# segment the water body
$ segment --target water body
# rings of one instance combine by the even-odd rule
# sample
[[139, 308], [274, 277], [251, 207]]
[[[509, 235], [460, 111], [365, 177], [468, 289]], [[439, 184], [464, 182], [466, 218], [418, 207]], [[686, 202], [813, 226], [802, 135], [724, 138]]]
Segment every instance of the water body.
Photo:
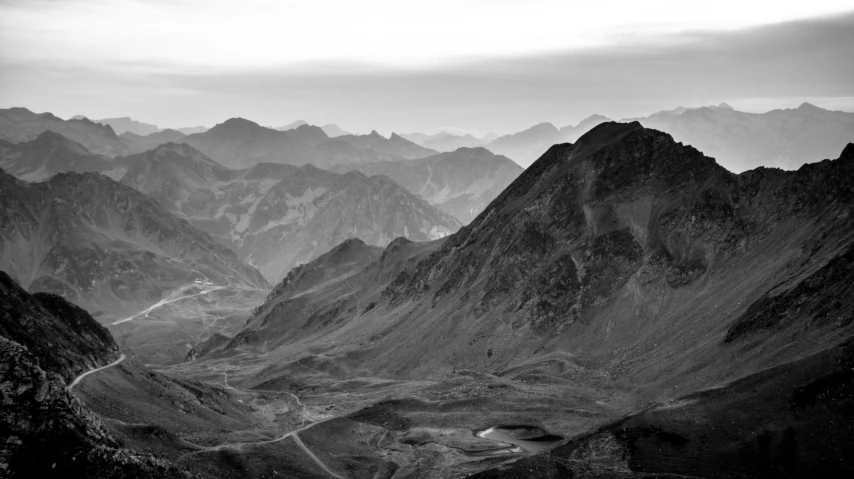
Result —
[[515, 447], [507, 449], [507, 452], [538, 452], [563, 439], [564, 437], [548, 434], [536, 427], [530, 426], [495, 426], [475, 433], [479, 437], [496, 441]]

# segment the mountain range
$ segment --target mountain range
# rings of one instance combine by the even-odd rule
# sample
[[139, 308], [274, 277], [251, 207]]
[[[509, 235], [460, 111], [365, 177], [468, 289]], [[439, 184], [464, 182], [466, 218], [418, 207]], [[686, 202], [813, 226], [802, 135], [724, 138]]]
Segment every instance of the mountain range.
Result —
[[64, 136], [82, 145], [91, 152], [112, 157], [124, 155], [130, 152], [128, 148], [109, 126], [100, 125], [84, 118], [80, 119], [64, 120], [49, 113], [36, 114], [24, 108], [11, 108], [9, 109], [0, 109], [0, 139], [14, 143], [18, 143], [33, 140], [46, 131], [51, 130]]
[[108, 171], [118, 166], [118, 162], [104, 155], [90, 153], [84, 146], [50, 130], [46, 130], [33, 140], [16, 143], [0, 144], [0, 167], [8, 173], [26, 181], [43, 181], [57, 174], [72, 171], [83, 173], [88, 172]]
[[[623, 119], [622, 122], [638, 121], [644, 126], [669, 133], [678, 141], [694, 146], [714, 158], [723, 166], [734, 173], [763, 166], [769, 166], [792, 169], [833, 156], [854, 137], [854, 113], [825, 110], [805, 102], [799, 108], [774, 110], [764, 113], [751, 113], [739, 111], [724, 103], [696, 108], [681, 107], [661, 111], [646, 117]], [[483, 146], [495, 153], [505, 155], [524, 166], [536, 159], [553, 144], [573, 142], [590, 129], [609, 119], [600, 115], [592, 115], [575, 126], [567, 126], [559, 129], [549, 123], [542, 123], [521, 132], [503, 136]]]
[[[854, 386], [854, 142], [839, 146], [833, 156], [789, 171], [762, 167], [735, 174], [700, 150], [641, 122], [616, 123], [593, 117], [562, 131], [549, 124], [495, 142], [524, 155], [559, 136], [526, 170], [481, 147], [427, 154], [400, 136], [366, 135], [335, 139], [307, 124], [285, 133], [234, 118], [204, 133], [121, 158], [98, 157], [122, 173], [121, 184], [97, 173], [59, 173], [40, 183], [27, 183], [0, 172], [0, 271], [0, 391], [5, 405], [0, 426], [9, 438], [0, 449], [0, 467], [22, 470], [26, 460], [100, 478], [118, 470], [127, 477], [447, 477], [842, 477], [853, 471], [851, 422]], [[50, 156], [66, 150], [87, 159], [85, 146], [50, 131], [32, 139], [0, 144], [0, 151], [36, 151], [30, 161], [60, 169]], [[334, 173], [310, 164], [288, 164], [299, 156], [333, 167]], [[699, 114], [734, 115], [720, 105]], [[322, 154], [335, 147], [339, 162]]]
[[[615, 478], [648, 474], [727, 477], [757, 475], [765, 463], [789, 474], [834, 476], [851, 467], [843, 452], [854, 440], [844, 425], [849, 419], [854, 375], [847, 369], [852, 356], [854, 216], [854, 144], [847, 145], [838, 158], [806, 165], [795, 171], [761, 168], [735, 175], [697, 150], [638, 123], [605, 122], [574, 143], [553, 146], [505, 190], [473, 222], [451, 236], [425, 244], [398, 239], [381, 251], [351, 240], [286, 276], [237, 336], [184, 368], [187, 372], [240, 355], [231, 365], [265, 363], [240, 378], [244, 387], [267, 389], [291, 382], [300, 364], [312, 368], [312, 387], [335, 389], [347, 371], [406, 382], [430, 380], [443, 383], [373, 405], [346, 418], [383, 427], [422, 446], [431, 440], [448, 446], [451, 420], [458, 427], [485, 431], [486, 424], [530, 424], [571, 439], [555, 448], [481, 472], [479, 477], [518, 477], [555, 471], [554, 463], [565, 464], [562, 477], [601, 466]], [[433, 464], [436, 476], [475, 471], [473, 462]], [[446, 427], [441, 435], [428, 432], [431, 427]], [[412, 464], [402, 452], [393, 460]]]
[[189, 135], [181, 140], [201, 151], [224, 166], [237, 169], [250, 167], [260, 163], [272, 163], [296, 165], [310, 164], [321, 168], [339, 164], [392, 160], [400, 157], [351, 144], [370, 143], [380, 148], [384, 146], [391, 150], [399, 149], [396, 142], [384, 139], [362, 140], [363, 137], [349, 136], [330, 139], [322, 129], [316, 126], [304, 125], [288, 131], [279, 131], [264, 127], [245, 119], [235, 118], [218, 125], [203, 133]]
[[162, 206], [202, 231], [208, 232], [237, 253], [239, 258], [256, 267], [271, 281], [278, 281], [292, 268], [316, 257], [347, 238], [358, 237], [371, 244], [384, 245], [400, 235], [422, 242], [442, 237], [457, 230], [461, 225], [455, 218], [438, 210], [385, 176], [367, 176], [354, 172], [338, 174], [313, 167], [263, 163], [241, 170], [227, 169], [187, 144], [168, 144], [126, 159], [132, 165], [120, 181], [155, 198]]
[[[234, 253], [188, 223], [172, 215], [151, 198], [127, 186], [95, 173], [61, 173], [42, 183], [26, 183], [0, 171], [0, 224], [0, 268], [30, 292], [46, 292], [59, 295], [83, 307], [104, 324], [117, 323], [134, 317], [149, 306], [178, 297], [199, 295], [199, 300], [212, 291], [250, 297], [257, 291], [263, 292], [269, 285], [258, 271], [239, 260]], [[199, 340], [197, 335], [207, 333], [211, 326], [202, 319], [217, 316], [212, 310], [198, 318], [173, 322], [160, 315], [167, 309], [156, 314], [162, 321], [141, 326], [147, 329], [122, 340], [142, 357], [167, 362], [183, 357], [191, 344]], [[135, 325], [121, 326], [128, 334]], [[173, 344], [165, 347], [166, 336]], [[176, 336], [175, 330], [184, 331]]]
[[499, 155], [495, 155], [483, 148], [460, 148], [452, 152], [438, 154], [419, 159], [407, 161], [392, 161], [336, 166], [332, 171], [344, 171], [357, 170], [369, 176], [381, 174], [387, 176], [411, 192], [419, 195], [432, 205], [453, 216], [462, 224], [468, 224], [522, 172], [522, 168], [507, 158]]

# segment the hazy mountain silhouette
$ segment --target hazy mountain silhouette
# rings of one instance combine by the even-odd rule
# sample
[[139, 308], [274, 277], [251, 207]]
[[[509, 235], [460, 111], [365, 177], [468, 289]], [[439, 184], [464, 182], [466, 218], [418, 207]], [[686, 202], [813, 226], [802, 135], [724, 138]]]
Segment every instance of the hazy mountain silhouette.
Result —
[[50, 130], [61, 134], [69, 139], [82, 145], [92, 153], [106, 155], [111, 157], [124, 155], [128, 153], [129, 149], [118, 137], [110, 127], [92, 122], [86, 119], [64, 120], [49, 113], [36, 114], [24, 108], [12, 108], [8, 109], [0, 109], [0, 138], [15, 143], [33, 140], [46, 131]]
[[645, 118], [635, 119], [645, 126], [662, 130], [672, 135], [675, 139], [695, 146], [716, 159], [722, 166], [736, 172], [761, 166], [770, 166], [792, 169], [833, 156], [854, 138], [854, 113], [830, 111], [805, 103], [796, 108], [775, 110], [760, 114], [737, 111], [724, 103], [720, 105], [658, 112]]
[[58, 173], [71, 172], [98, 172], [110, 170], [117, 166], [117, 162], [106, 156], [102, 155], [92, 154], [81, 145], [51, 130], [47, 130], [34, 139], [16, 144], [0, 145], [0, 168], [17, 178], [27, 181], [41, 181], [49, 178]]
[[309, 164], [320, 167], [328, 167], [336, 164], [355, 163], [389, 160], [397, 157], [372, 150], [355, 146], [345, 141], [340, 141], [340, 137], [330, 141], [328, 136], [317, 126], [305, 125], [286, 131], [279, 131], [267, 128], [245, 119], [235, 118], [226, 121], [203, 133], [189, 135], [182, 140], [198, 149], [219, 163], [230, 168], [247, 168], [259, 163], [270, 163], [300, 165]]
[[157, 132], [142, 136], [129, 132], [122, 133], [119, 137], [128, 145], [131, 153], [140, 153], [166, 143], [181, 142], [186, 135], [176, 130], [166, 129]]
[[418, 145], [394, 133], [388, 139], [373, 130], [369, 135], [342, 135], [335, 138], [335, 141], [344, 142], [362, 149], [370, 149], [382, 153], [395, 156], [406, 159], [423, 158], [437, 153], [436, 151]]
[[132, 133], [136, 135], [145, 136], [162, 130], [157, 125], [145, 123], [134, 120], [129, 117], [121, 117], [119, 118], [111, 118], [96, 120], [90, 120], [96, 123], [110, 126], [117, 135], [120, 135], [126, 132]]

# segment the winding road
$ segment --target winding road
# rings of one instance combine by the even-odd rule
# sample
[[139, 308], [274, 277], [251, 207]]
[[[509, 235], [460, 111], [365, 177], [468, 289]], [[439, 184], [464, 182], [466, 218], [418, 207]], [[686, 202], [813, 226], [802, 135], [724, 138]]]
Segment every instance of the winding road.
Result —
[[126, 357], [123, 353], [117, 360], [107, 365], [97, 368], [93, 369], [81, 374], [77, 377], [74, 380], [67, 388], [69, 391], [75, 386], [84, 378], [89, 375], [102, 370], [108, 368], [115, 366], [122, 362]]
[[214, 286], [194, 294], [182, 296], [176, 298], [159, 300], [159, 302], [140, 312], [126, 318], [110, 323], [110, 325], [116, 325], [133, 320], [134, 319], [141, 316], [145, 317], [153, 310], [167, 304], [186, 299], [206, 294], [218, 290], [224, 289], [226, 286]]
[[[279, 442], [291, 437], [297, 446], [301, 448], [324, 472], [337, 479], [345, 479], [332, 470], [304, 444], [298, 434], [303, 431], [334, 418], [334, 417], [316, 422], [292, 431], [283, 434], [273, 439], [261, 441], [251, 442], [230, 443], [207, 447], [197, 445], [187, 442], [200, 449], [195, 451], [185, 454], [176, 459], [176, 463], [190, 456], [205, 452], [216, 451], [228, 448], [239, 448], [243, 446], [263, 445]], [[240, 392], [253, 392], [281, 394], [287, 394], [294, 398], [298, 405], [302, 407], [301, 416], [304, 424], [307, 418], [306, 411], [307, 407], [295, 394], [285, 391], [260, 390], [256, 389], [246, 391], [235, 388], [228, 383], [228, 370], [222, 372], [224, 379], [224, 384], [227, 389], [234, 390]]]

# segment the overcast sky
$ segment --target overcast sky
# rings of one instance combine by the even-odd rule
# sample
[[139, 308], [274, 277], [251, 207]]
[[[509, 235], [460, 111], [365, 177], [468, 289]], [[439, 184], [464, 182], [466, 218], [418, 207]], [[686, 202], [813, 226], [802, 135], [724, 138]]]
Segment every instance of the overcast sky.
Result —
[[658, 110], [726, 101], [738, 109], [760, 111], [810, 102], [829, 108], [854, 112], [854, 6], [851, 1], [768, 2], [734, 1], [638, 1], [455, 0], [405, 1], [131, 0], [0, 0], [0, 107], [21, 106], [66, 117], [81, 113], [92, 118], [127, 116], [164, 127], [209, 126], [236, 115], [277, 127], [301, 118], [315, 124], [333, 122], [351, 131], [410, 132], [455, 128], [479, 133], [516, 131], [546, 120], [563, 127], [596, 112], [615, 119], [648, 114]]

